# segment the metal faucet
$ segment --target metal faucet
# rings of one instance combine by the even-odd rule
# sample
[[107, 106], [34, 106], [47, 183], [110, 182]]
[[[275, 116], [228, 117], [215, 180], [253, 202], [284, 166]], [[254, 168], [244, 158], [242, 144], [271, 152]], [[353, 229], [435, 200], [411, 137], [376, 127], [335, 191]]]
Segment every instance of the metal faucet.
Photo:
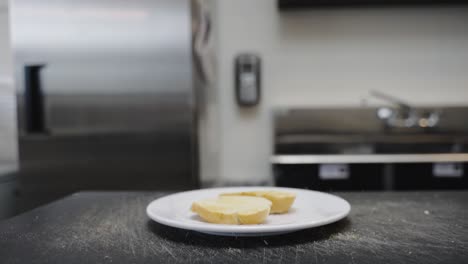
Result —
[[384, 100], [391, 103], [397, 107], [397, 110], [393, 108], [387, 107], [379, 107], [377, 110], [377, 117], [381, 120], [385, 122], [388, 127], [399, 128], [411, 128], [415, 127], [424, 128], [430, 128], [435, 127], [439, 123], [440, 117], [440, 113], [437, 111], [431, 111], [427, 113], [421, 113], [417, 111], [407, 103], [402, 100], [376, 90], [373, 90], [369, 92], [371, 96]]

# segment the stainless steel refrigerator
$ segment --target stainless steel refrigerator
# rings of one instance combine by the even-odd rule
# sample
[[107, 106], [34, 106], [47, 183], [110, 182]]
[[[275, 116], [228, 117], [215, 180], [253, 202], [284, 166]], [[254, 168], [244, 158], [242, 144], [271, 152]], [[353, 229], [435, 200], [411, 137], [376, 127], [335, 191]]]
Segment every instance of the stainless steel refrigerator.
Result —
[[19, 174], [21, 195], [31, 198], [36, 203], [79, 190], [114, 189], [185, 189], [197, 186], [196, 108], [193, 85], [191, 14], [190, 0], [43, 0], [11, 0], [11, 28], [15, 70], [15, 82], [17, 94], [20, 169]]

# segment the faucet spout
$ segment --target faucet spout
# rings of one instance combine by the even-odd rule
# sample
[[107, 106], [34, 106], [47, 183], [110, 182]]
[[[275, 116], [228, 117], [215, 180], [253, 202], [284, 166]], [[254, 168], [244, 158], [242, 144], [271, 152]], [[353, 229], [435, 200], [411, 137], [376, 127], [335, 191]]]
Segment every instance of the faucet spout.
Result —
[[382, 100], [384, 100], [393, 104], [398, 107], [407, 115], [412, 111], [412, 107], [407, 103], [400, 99], [395, 97], [381, 92], [376, 90], [371, 90], [370, 93], [370, 95], [376, 98], [378, 98]]

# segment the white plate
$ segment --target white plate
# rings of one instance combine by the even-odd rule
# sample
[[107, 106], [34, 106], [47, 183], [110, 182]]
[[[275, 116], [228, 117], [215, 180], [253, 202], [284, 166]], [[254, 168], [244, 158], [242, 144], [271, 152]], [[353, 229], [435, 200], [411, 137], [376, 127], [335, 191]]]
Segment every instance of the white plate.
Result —
[[[301, 189], [270, 187], [231, 187], [229, 188], [218, 188], [197, 190], [178, 193], [166, 196], [153, 201], [149, 204], [146, 211], [148, 216], [155, 221], [168, 226], [217, 235], [232, 236], [259, 236], [272, 235], [291, 232], [303, 229], [325, 225], [339, 220], [347, 216], [350, 211], [350, 204], [342, 198], [329, 194], [320, 192]], [[287, 214], [274, 215], [269, 215], [264, 223], [257, 225], [230, 225], [209, 223], [205, 222], [194, 213], [190, 211], [191, 204], [195, 201], [202, 199], [217, 197], [220, 193], [246, 191], [249, 190], [278, 190], [296, 193], [296, 199], [291, 209]]]

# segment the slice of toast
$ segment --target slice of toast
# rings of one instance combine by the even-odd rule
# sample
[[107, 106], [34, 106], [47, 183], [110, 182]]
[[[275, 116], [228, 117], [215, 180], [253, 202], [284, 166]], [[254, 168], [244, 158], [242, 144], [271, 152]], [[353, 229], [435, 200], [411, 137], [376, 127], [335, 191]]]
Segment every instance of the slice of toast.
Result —
[[269, 214], [272, 203], [266, 199], [261, 197], [239, 196], [234, 195], [230, 196], [219, 196], [218, 198], [208, 199], [197, 201], [192, 204], [191, 210], [199, 215], [204, 220], [211, 223], [236, 225], [255, 224], [259, 224], [265, 221], [266, 218]]
[[278, 214], [287, 213], [294, 202], [296, 197], [295, 193], [291, 193], [282, 191], [258, 190], [260, 191], [250, 191], [234, 193], [227, 193], [221, 194], [222, 197], [233, 196], [239, 196], [239, 195], [243, 196], [262, 197], [272, 202], [272, 206], [270, 212], [270, 213], [274, 214]]

